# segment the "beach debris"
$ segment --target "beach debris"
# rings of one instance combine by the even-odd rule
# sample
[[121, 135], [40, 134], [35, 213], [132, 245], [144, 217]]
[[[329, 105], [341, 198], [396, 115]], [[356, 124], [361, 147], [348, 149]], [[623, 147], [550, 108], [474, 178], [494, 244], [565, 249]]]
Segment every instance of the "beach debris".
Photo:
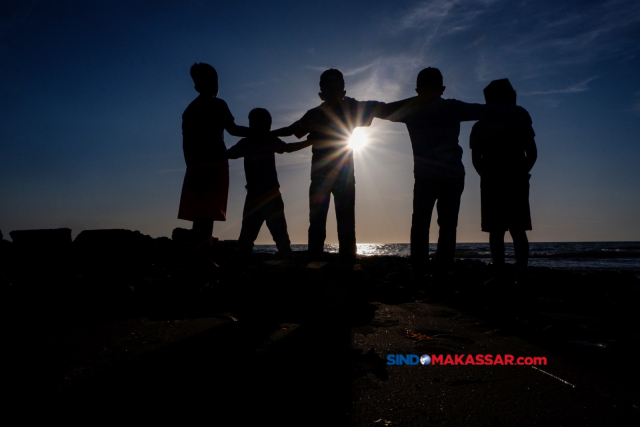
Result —
[[534, 366], [532, 366], [530, 367], [545, 374], [563, 383], [572, 387], [572, 388], [576, 388], [576, 386], [554, 375], [550, 373], [538, 368]]
[[215, 316], [215, 317], [222, 318], [229, 320], [233, 322], [238, 322], [238, 320], [233, 314], [228, 312], [223, 312], [225, 313], [220, 313]]
[[421, 333], [419, 333], [413, 330], [407, 330], [406, 333], [406, 337], [419, 341], [428, 341], [435, 340], [435, 338]]

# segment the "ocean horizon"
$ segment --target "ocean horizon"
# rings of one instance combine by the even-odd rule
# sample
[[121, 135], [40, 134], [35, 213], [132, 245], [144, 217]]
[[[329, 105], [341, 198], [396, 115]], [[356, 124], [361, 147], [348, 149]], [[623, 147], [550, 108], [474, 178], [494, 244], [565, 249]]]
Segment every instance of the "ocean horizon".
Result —
[[[640, 276], [640, 241], [617, 241], [615, 242], [530, 242], [530, 266], [545, 267], [583, 271], [599, 270], [630, 271]], [[391, 256], [410, 257], [410, 243], [357, 243], [358, 256]], [[477, 259], [488, 263], [492, 262], [488, 243], [457, 243], [455, 258], [462, 259]], [[255, 245], [254, 252], [261, 253], [277, 253], [276, 245]], [[514, 260], [513, 244], [505, 242], [505, 249], [507, 262]], [[338, 253], [338, 244], [326, 244], [324, 250], [329, 253]], [[297, 251], [307, 251], [307, 244], [292, 244], [292, 250]], [[435, 253], [437, 243], [430, 243], [430, 252]]]

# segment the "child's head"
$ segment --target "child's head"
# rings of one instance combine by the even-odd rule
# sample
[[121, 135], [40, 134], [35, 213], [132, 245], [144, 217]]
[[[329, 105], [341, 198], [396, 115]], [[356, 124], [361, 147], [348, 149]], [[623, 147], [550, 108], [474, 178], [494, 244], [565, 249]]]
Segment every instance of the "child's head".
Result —
[[322, 73], [320, 79], [320, 89], [319, 96], [323, 101], [332, 102], [343, 100], [346, 94], [343, 75], [338, 69], [329, 69]]
[[204, 95], [208, 95], [217, 96], [218, 92], [218, 76], [215, 68], [208, 64], [204, 63], [194, 63], [190, 70], [190, 74], [194, 82], [196, 91]]
[[267, 109], [261, 108], [254, 108], [249, 114], [249, 126], [251, 130], [260, 133], [265, 133], [271, 131], [272, 118], [270, 114]]
[[423, 95], [442, 94], [446, 88], [443, 85], [443, 78], [441, 72], [436, 68], [429, 67], [422, 70], [417, 76], [416, 91], [419, 95]]
[[494, 80], [483, 90], [486, 103], [491, 104], [516, 105], [516, 93], [507, 78], [504, 79]]

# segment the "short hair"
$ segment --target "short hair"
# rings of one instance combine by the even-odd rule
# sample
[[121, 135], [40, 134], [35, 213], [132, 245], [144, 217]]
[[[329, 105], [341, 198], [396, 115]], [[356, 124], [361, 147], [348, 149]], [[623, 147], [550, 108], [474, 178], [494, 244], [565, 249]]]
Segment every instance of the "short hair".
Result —
[[261, 108], [255, 108], [250, 111], [248, 116], [249, 122], [250, 127], [252, 128], [259, 127], [257, 128], [266, 127], [270, 127], [272, 123], [272, 118], [270, 114], [267, 109]]
[[214, 67], [208, 64], [204, 63], [194, 63], [190, 69], [190, 74], [196, 86], [205, 86], [210, 85], [213, 83], [217, 84], [218, 80], [217, 72]]
[[484, 93], [486, 103], [490, 104], [516, 105], [516, 92], [513, 88], [508, 79], [505, 78], [492, 81], [483, 91]]
[[416, 87], [418, 88], [429, 87], [434, 88], [443, 86], [443, 78], [440, 70], [436, 68], [428, 67], [419, 72], [417, 79]]
[[335, 69], [330, 69], [325, 71], [321, 74], [320, 81], [320, 88], [321, 90], [333, 88], [333, 89], [344, 90], [345, 84], [343, 74], [339, 70]]

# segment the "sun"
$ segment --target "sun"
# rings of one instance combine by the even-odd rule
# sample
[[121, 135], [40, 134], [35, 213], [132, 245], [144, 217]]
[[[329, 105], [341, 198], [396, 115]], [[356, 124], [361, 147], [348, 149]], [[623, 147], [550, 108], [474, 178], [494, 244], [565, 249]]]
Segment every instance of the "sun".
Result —
[[362, 128], [356, 128], [349, 139], [348, 146], [354, 151], [358, 151], [365, 147], [368, 143], [368, 139], [366, 134]]

